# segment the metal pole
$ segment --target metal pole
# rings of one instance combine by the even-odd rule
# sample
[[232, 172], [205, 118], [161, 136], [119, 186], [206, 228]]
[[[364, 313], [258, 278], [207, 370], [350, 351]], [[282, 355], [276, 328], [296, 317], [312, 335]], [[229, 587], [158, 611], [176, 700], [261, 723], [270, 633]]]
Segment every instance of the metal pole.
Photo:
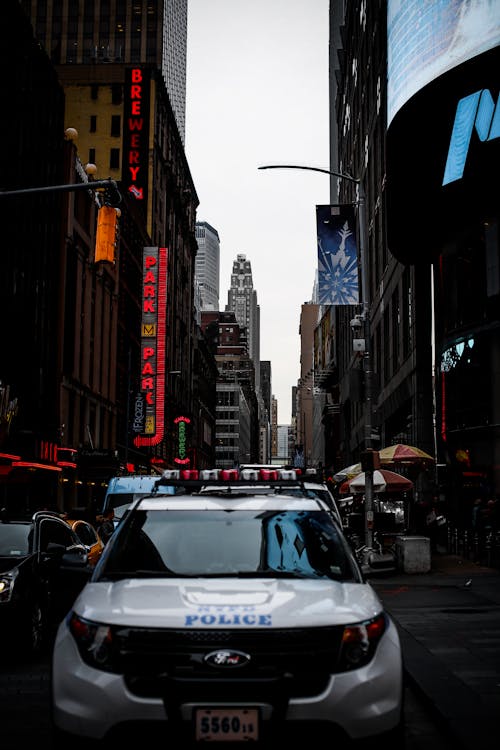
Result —
[[[364, 356], [365, 394], [365, 431], [364, 440], [366, 449], [372, 449], [372, 389], [372, 367], [369, 287], [367, 263], [367, 231], [368, 225], [365, 190], [362, 180], [347, 174], [315, 167], [299, 165], [263, 165], [257, 169], [298, 169], [314, 171], [338, 177], [355, 183], [358, 187], [359, 254], [361, 271], [361, 276], [365, 346]], [[373, 544], [373, 468], [365, 471], [365, 544], [368, 553], [371, 549]]]
[[132, 349], [130, 344], [128, 348], [127, 369], [127, 393], [125, 425], [125, 445], [124, 458], [125, 464], [127, 467], [129, 455], [129, 445], [130, 413], [131, 384], [131, 371]]
[[109, 202], [109, 205], [116, 206], [121, 202], [121, 198], [116, 181], [109, 178], [102, 180], [85, 182], [81, 183], [20, 189], [14, 190], [4, 190], [0, 189], [0, 198], [4, 197], [33, 194], [60, 192], [70, 192], [84, 190], [105, 190], [104, 202]]
[[[363, 183], [360, 179], [358, 183], [359, 205], [359, 240], [363, 309], [365, 348], [363, 362], [364, 366], [365, 384], [365, 449], [372, 449], [372, 370], [371, 341], [369, 282], [367, 264], [367, 220], [366, 197]], [[373, 467], [365, 469], [365, 544], [368, 550], [372, 549], [373, 539]]]

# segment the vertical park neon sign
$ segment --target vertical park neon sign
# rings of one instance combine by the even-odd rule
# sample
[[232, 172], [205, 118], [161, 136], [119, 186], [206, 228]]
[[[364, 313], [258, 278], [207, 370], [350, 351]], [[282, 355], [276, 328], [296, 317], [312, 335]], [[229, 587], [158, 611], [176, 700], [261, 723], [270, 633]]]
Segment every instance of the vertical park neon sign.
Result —
[[167, 273], [168, 248], [145, 247], [143, 253], [142, 317], [141, 330], [141, 357], [140, 390], [145, 404], [144, 425], [143, 432], [134, 438], [134, 445], [139, 446], [154, 446], [162, 441], [164, 434], [165, 385], [165, 357]]

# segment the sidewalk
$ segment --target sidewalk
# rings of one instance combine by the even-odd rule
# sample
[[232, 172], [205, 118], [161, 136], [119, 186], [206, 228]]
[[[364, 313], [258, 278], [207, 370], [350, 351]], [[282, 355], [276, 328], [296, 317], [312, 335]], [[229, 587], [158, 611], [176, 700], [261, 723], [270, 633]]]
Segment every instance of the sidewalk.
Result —
[[406, 677], [421, 694], [435, 712], [436, 716], [453, 737], [457, 747], [463, 750], [476, 750], [490, 745], [493, 737], [497, 736], [500, 711], [500, 570], [485, 568], [457, 555], [437, 554], [432, 557], [431, 572], [423, 574], [398, 573], [381, 577], [375, 576], [369, 579], [398, 626], [403, 648]]

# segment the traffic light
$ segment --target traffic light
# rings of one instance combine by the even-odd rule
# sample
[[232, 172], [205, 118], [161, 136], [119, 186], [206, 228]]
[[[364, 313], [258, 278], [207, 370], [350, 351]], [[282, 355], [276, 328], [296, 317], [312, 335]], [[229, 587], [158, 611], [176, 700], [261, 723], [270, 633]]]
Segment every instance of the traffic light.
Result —
[[101, 262], [114, 263], [118, 231], [118, 212], [116, 208], [106, 205], [99, 207], [98, 213], [95, 252], [95, 263]]
[[116, 182], [112, 180], [109, 180], [109, 184], [105, 187], [104, 192], [104, 204], [106, 205], [115, 207], [118, 206], [122, 199], [121, 195], [118, 189]]
[[119, 191], [116, 181], [109, 179], [106, 180], [92, 181], [90, 185], [100, 197], [100, 204], [109, 206], [116, 207], [121, 203], [122, 197]]

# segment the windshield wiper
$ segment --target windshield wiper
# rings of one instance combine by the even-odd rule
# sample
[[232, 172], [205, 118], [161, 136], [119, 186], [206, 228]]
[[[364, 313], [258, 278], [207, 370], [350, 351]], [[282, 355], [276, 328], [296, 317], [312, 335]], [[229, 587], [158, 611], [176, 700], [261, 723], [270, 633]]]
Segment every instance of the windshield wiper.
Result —
[[185, 579], [202, 578], [246, 578], [250, 579], [255, 578], [299, 579], [315, 579], [332, 578], [326, 574], [316, 574], [307, 572], [291, 571], [258, 570], [250, 571], [215, 572], [209, 573], [199, 571], [187, 573], [178, 573], [170, 571], [162, 571], [141, 569], [139, 570], [103, 572], [98, 580], [118, 580], [132, 578], [181, 578]]
[[310, 575], [299, 571], [284, 571], [262, 570], [254, 570], [252, 571], [235, 571], [231, 572], [203, 573], [193, 574], [193, 576], [207, 578], [273, 578], [292, 578], [307, 578], [311, 577]]
[[178, 574], [167, 570], [161, 571], [155, 570], [140, 569], [136, 570], [105, 571], [100, 575], [99, 580], [103, 580], [107, 579], [112, 580], [117, 580], [129, 578], [166, 578], [187, 577], [183, 574]]

